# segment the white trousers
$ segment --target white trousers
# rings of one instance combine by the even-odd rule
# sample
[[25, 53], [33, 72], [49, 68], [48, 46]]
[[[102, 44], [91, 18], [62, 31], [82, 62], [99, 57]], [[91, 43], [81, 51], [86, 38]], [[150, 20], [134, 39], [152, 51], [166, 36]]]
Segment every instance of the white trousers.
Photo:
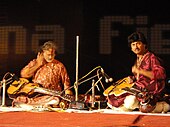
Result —
[[[122, 105], [118, 108], [114, 107], [109, 104], [107, 105], [114, 110], [121, 111], [133, 111], [134, 109], [138, 109], [139, 107], [139, 102], [136, 98], [135, 96], [131, 95], [130, 95], [126, 97], [124, 101], [124, 104]], [[156, 105], [155, 109], [151, 112], [155, 113], [165, 113], [169, 111], [170, 109], [170, 105], [164, 101], [160, 102], [157, 102]]]

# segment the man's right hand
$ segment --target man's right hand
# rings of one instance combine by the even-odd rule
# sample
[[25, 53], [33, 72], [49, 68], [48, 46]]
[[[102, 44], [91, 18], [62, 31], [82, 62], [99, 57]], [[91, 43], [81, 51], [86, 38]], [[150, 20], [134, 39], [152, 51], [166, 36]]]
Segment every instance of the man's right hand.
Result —
[[73, 92], [70, 90], [66, 90], [65, 92], [66, 96], [68, 94], [69, 95], [73, 95]]
[[130, 77], [132, 76], [128, 76], [127, 79], [127, 83], [132, 84], [134, 82], [132, 78]]
[[44, 61], [43, 53], [41, 53], [39, 52], [37, 56], [37, 59], [36, 59], [38, 66], [42, 66]]

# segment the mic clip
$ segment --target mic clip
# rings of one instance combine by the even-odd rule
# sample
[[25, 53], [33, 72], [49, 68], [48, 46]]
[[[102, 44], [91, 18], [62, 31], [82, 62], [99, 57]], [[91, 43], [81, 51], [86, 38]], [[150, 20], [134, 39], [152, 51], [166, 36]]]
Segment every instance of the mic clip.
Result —
[[101, 68], [101, 73], [103, 76], [104, 78], [105, 76], [105, 82], [108, 83], [113, 81], [113, 78], [110, 77], [105, 73], [103, 68]]

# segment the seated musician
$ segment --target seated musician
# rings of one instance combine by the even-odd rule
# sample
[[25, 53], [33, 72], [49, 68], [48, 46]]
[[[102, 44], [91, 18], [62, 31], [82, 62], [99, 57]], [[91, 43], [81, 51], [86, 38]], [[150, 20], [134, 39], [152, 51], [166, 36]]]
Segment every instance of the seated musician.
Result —
[[148, 44], [146, 39], [143, 33], [139, 32], [135, 32], [128, 36], [128, 41], [129, 47], [131, 47], [132, 52], [136, 54], [136, 60], [134, 65], [132, 69], [133, 76], [128, 76], [128, 83], [133, 83], [133, 92], [136, 88], [136, 94], [131, 94], [128, 92], [118, 97], [116, 97], [113, 95], [108, 95], [108, 106], [114, 109], [126, 111], [130, 111], [138, 109], [142, 112], [167, 112], [169, 109], [169, 104], [165, 101], [162, 100], [162, 94], [165, 86], [165, 82], [166, 74], [164, 67], [161, 64], [161, 60], [154, 54], [148, 50], [147, 44]]
[[[59, 61], [55, 59], [56, 51], [57, 51], [57, 47], [54, 42], [50, 41], [46, 41], [41, 47], [41, 52], [38, 52], [37, 57], [38, 58], [34, 59], [27, 64], [21, 71], [21, 78], [29, 79], [30, 80], [31, 79], [33, 83], [38, 84], [42, 87], [46, 89], [48, 89], [56, 91], [63, 91], [63, 89], [66, 89], [63, 93], [67, 94], [72, 95], [72, 91], [69, 89], [68, 89], [70, 86], [70, 80], [66, 69], [64, 65]], [[56, 108], [59, 103], [60, 98], [56, 96], [52, 96], [47, 94], [41, 94], [37, 93], [39, 94], [35, 94], [35, 96], [28, 97], [26, 94], [22, 95], [22, 94], [13, 99], [13, 106], [19, 106], [23, 104], [34, 105], [56, 105]]]

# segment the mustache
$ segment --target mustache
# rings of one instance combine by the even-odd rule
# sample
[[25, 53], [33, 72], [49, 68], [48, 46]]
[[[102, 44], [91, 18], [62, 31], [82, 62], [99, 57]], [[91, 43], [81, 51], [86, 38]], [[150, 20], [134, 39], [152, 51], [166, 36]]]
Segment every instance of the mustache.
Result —
[[138, 48], [136, 48], [135, 51], [137, 50], [141, 50]]

